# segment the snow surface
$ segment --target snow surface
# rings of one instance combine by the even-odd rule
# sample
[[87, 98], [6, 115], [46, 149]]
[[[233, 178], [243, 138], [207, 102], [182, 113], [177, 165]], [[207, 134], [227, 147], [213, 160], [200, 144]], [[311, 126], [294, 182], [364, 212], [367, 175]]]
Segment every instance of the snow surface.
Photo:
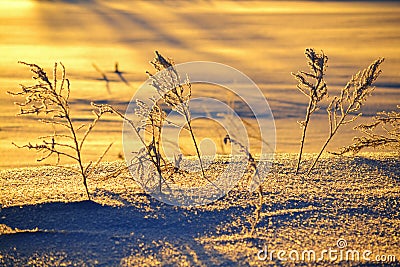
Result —
[[[264, 203], [261, 213], [261, 219], [254, 236], [248, 234], [257, 198], [256, 193], [249, 193], [243, 181], [223, 198], [208, 205], [188, 208], [171, 206], [158, 201], [141, 190], [127, 173], [115, 178], [107, 178], [107, 174], [124, 165], [121, 161], [105, 163], [98, 168], [96, 178], [89, 181], [89, 187], [93, 200], [87, 202], [81, 180], [72, 173], [59, 168], [47, 167], [11, 169], [0, 172], [0, 264], [7, 266], [190, 266], [225, 266], [294, 265], [294, 261], [283, 262], [276, 259], [261, 261], [257, 258], [257, 252], [265, 246], [270, 250], [296, 250], [312, 249], [318, 252], [324, 249], [337, 248], [337, 241], [342, 238], [348, 243], [346, 248], [362, 251], [367, 249], [372, 251], [371, 259], [377, 255], [394, 255], [399, 259], [400, 222], [399, 205], [400, 160], [398, 154], [366, 153], [356, 157], [324, 157], [311, 176], [294, 175], [296, 154], [278, 154], [263, 186]], [[372, 262], [345, 261], [319, 262], [322, 266], [372, 264]], [[305, 261], [295, 263], [304, 266], [316, 264]], [[310, 163], [313, 155], [307, 154], [305, 166]], [[397, 266], [399, 261], [390, 264]]]

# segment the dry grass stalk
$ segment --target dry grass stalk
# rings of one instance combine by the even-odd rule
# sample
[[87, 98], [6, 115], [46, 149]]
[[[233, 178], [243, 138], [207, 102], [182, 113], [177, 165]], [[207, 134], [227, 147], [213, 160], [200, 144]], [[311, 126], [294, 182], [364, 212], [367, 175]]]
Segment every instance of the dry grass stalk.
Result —
[[318, 109], [318, 103], [323, 100], [328, 93], [326, 82], [324, 80], [324, 76], [326, 71], [328, 58], [323, 52], [317, 53], [312, 49], [306, 49], [305, 54], [308, 61], [310, 72], [300, 71], [292, 74], [298, 82], [297, 88], [306, 96], [309, 98], [309, 101], [306, 113], [305, 121], [300, 121], [299, 123], [303, 131], [302, 130], [301, 144], [298, 158], [296, 170], [296, 174], [298, 173], [300, 166], [306, 135], [307, 128], [310, 120], [311, 114]]
[[258, 200], [255, 204], [255, 208], [253, 218], [250, 222], [251, 228], [249, 232], [250, 235], [253, 236], [255, 232], [257, 224], [258, 224], [261, 218], [261, 214], [262, 208], [264, 201], [263, 197], [263, 193], [260, 174], [259, 173], [255, 159], [249, 150], [247, 146], [243, 145], [239, 140], [233, 138], [228, 135], [226, 135], [224, 139], [224, 144], [230, 143], [238, 147], [239, 147], [240, 151], [246, 155], [248, 162], [247, 170], [248, 176], [249, 184], [256, 179], [258, 184], [257, 188]]
[[[14, 96], [20, 96], [25, 98], [24, 102], [14, 103], [20, 107], [20, 113], [17, 115], [35, 115], [43, 117], [39, 120], [41, 123], [53, 125], [54, 133], [46, 136], [39, 137], [42, 142], [38, 144], [33, 144], [29, 143], [24, 145], [13, 144], [19, 148], [26, 148], [30, 150], [35, 150], [44, 154], [36, 161], [43, 161], [54, 155], [57, 156], [56, 166], [60, 166], [60, 158], [63, 157], [69, 158], [77, 162], [79, 166], [79, 170], [68, 168], [69, 169], [81, 175], [88, 199], [90, 200], [90, 196], [87, 184], [88, 178], [92, 175], [93, 171], [101, 161], [110, 148], [112, 144], [110, 144], [96, 162], [90, 162], [85, 168], [82, 157], [82, 152], [83, 146], [88, 136], [103, 115], [109, 111], [100, 107], [94, 107], [93, 114], [96, 116], [90, 124], [77, 126], [73, 124], [73, 118], [71, 117], [69, 101], [70, 91], [70, 83], [66, 76], [65, 66], [60, 63], [62, 70], [61, 77], [61, 81], [57, 80], [58, 63], [55, 63], [53, 77], [51, 82], [45, 71], [37, 65], [22, 62], [18, 62], [29, 67], [34, 76], [35, 84], [30, 86], [21, 85], [21, 92], [7, 92]], [[79, 131], [86, 128], [86, 130], [79, 139]], [[57, 132], [57, 128], [68, 132], [66, 134]], [[66, 168], [64, 165], [60, 167]]]
[[[143, 176], [145, 165], [144, 163], [150, 161], [155, 167], [159, 177], [159, 191], [161, 192], [162, 185], [164, 181], [163, 176], [163, 169], [166, 165], [164, 158], [163, 158], [160, 145], [161, 141], [161, 131], [164, 119], [165, 119], [165, 114], [157, 103], [153, 102], [153, 106], [151, 108], [146, 104], [138, 99], [136, 102], [138, 107], [135, 111], [135, 114], [143, 119], [142, 124], [138, 125], [124, 114], [120, 112], [110, 105], [104, 104], [99, 105], [92, 102], [94, 106], [105, 110], [118, 116], [125, 121], [131, 126], [139, 140], [143, 146], [139, 151], [137, 151], [135, 156], [129, 164], [128, 169], [135, 166], [139, 178]], [[149, 141], [144, 138], [140, 132], [145, 131], [151, 137]], [[141, 185], [145, 188], [150, 179], [148, 180], [143, 180]]]
[[[133, 166], [137, 166], [138, 177], [143, 177], [144, 161], [150, 161], [155, 167], [159, 176], [159, 191], [161, 192], [163, 183], [166, 181], [162, 174], [164, 170], [171, 167], [164, 158], [161, 144], [162, 128], [167, 116], [160, 106], [163, 102], [183, 116], [187, 124], [183, 129], [188, 131], [191, 135], [200, 165], [203, 178], [213, 184], [210, 180], [206, 177], [199, 149], [191, 123], [191, 116], [189, 108], [189, 103], [191, 95], [191, 84], [188, 78], [183, 82], [174, 66], [173, 61], [164, 57], [156, 51], [156, 57], [150, 62], [158, 73], [154, 75], [147, 71], [152, 85], [161, 97], [161, 103], [155, 99], [150, 99], [152, 103], [152, 107], [150, 107], [144, 102], [140, 100], [136, 100], [136, 106], [135, 115], [141, 119], [139, 125], [111, 106], [107, 105], [98, 105], [94, 104], [96, 107], [105, 109], [117, 115], [130, 125], [144, 147], [135, 153], [138, 154], [133, 159], [129, 167]], [[172, 166], [172, 173], [169, 177], [171, 180], [174, 173], [178, 173], [175, 167]], [[141, 133], [144, 131], [150, 138], [150, 140], [145, 139]], [[144, 181], [144, 186], [148, 182]]]
[[381, 72], [380, 67], [384, 60], [383, 58], [379, 58], [365, 69], [354, 75], [344, 88], [341, 91], [340, 96], [334, 97], [327, 108], [329, 123], [329, 134], [319, 153], [307, 173], [308, 176], [315, 166], [327, 146], [337, 132], [339, 128], [343, 125], [353, 122], [363, 114], [359, 111], [375, 88], [372, 85], [379, 76]]
[[[350, 152], [354, 154], [358, 153], [361, 150], [367, 148], [383, 148], [388, 147], [393, 148], [400, 152], [400, 111], [392, 111], [388, 112], [384, 111], [378, 113], [373, 119], [372, 123], [358, 125], [354, 129], [361, 131], [365, 135], [360, 137], [355, 137], [352, 144], [343, 148], [338, 152], [332, 154], [341, 155]], [[383, 133], [378, 133], [377, 130], [378, 126], [381, 126]], [[400, 104], [396, 107], [400, 110]]]
[[151, 63], [157, 72], [157, 74], [153, 75], [149, 72], [147, 72], [151, 80], [153, 86], [166, 104], [183, 116], [187, 124], [187, 128], [182, 128], [189, 131], [195, 148], [197, 157], [199, 161], [203, 179], [212, 182], [206, 177], [200, 152], [191, 123], [191, 115], [189, 107], [189, 103], [192, 91], [192, 87], [188, 77], [182, 82], [180, 75], [176, 69], [172, 60], [164, 57], [156, 50], [156, 56]]

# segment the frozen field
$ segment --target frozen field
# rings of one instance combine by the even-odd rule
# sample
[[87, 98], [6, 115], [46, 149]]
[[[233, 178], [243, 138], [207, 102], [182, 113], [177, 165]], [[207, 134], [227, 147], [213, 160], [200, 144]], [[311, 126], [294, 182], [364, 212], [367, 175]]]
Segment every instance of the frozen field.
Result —
[[[125, 175], [112, 179], [104, 179], [108, 173], [123, 163], [119, 162], [104, 164], [98, 169], [98, 176], [89, 182], [94, 201], [86, 201], [83, 188], [75, 176], [50, 167], [15, 169], [0, 172], [1, 203], [0, 220], [0, 263], [5, 265], [62, 266], [116, 266], [264, 266], [268, 264], [283, 265], [315, 265], [317, 260], [321, 266], [341, 265], [345, 266], [374, 265], [376, 257], [386, 256], [385, 266], [398, 266], [400, 238], [399, 192], [400, 163], [398, 155], [373, 153], [353, 158], [324, 158], [310, 177], [294, 175], [295, 154], [278, 154], [270, 173], [263, 185], [265, 203], [262, 208], [260, 222], [257, 227], [256, 235], [252, 237], [247, 234], [257, 198], [240, 185], [223, 198], [209, 205], [189, 208], [173, 207], [154, 200], [137, 187], [130, 177]], [[264, 261], [258, 259], [257, 254], [266, 245], [269, 252], [281, 250], [289, 251], [296, 250], [301, 254], [304, 250], [315, 250], [316, 259], [301, 261], [279, 261], [275, 253]], [[337, 260], [332, 263], [325, 253], [325, 260], [318, 261], [324, 249], [337, 249]], [[347, 261], [344, 255], [349, 250], [360, 252], [360, 261], [350, 255]], [[371, 250], [370, 261], [361, 260], [364, 250]], [[307, 154], [307, 164], [311, 156]]]

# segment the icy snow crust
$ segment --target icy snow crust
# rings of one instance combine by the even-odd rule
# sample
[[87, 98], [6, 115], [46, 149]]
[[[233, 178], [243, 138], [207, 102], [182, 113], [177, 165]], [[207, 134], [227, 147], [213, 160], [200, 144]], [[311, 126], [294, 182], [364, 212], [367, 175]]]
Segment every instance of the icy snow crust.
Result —
[[[98, 168], [96, 180], [89, 180], [89, 187], [93, 197], [92, 201], [85, 200], [85, 193], [80, 179], [71, 172], [53, 167], [13, 169], [0, 172], [0, 202], [2, 206], [0, 213], [0, 263], [4, 265], [65, 266], [109, 266], [113, 265], [132, 266], [213, 266], [252, 266], [265, 264], [282, 265], [295, 265], [294, 261], [280, 261], [275, 258], [261, 262], [257, 257], [258, 251], [266, 246], [271, 250], [312, 249], [318, 252], [324, 249], [336, 248], [338, 238], [346, 240], [348, 249], [371, 250], [374, 255], [396, 255], [399, 260], [399, 226], [400, 160], [398, 154], [366, 153], [356, 157], [325, 157], [310, 176], [294, 175], [296, 154], [278, 154], [263, 184], [264, 203], [261, 214], [261, 220], [257, 227], [256, 235], [251, 237], [247, 234], [257, 199], [257, 194], [248, 192], [245, 178], [224, 197], [208, 205], [188, 208], [172, 206], [158, 201], [144, 192], [128, 174], [113, 178], [107, 178], [107, 174], [122, 166], [123, 162], [105, 163]], [[372, 264], [371, 262], [345, 261], [338, 262], [320, 261], [322, 266]], [[306, 155], [306, 164], [311, 164], [311, 155]], [[309, 262], [295, 262], [299, 265], [314, 264]], [[219, 169], [225, 163], [219, 162]]]

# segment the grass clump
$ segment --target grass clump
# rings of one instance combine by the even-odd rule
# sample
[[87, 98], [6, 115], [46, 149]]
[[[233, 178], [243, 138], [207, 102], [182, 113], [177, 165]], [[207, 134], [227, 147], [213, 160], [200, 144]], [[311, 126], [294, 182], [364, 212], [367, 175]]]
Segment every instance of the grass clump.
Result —
[[[153, 74], [147, 71], [151, 85], [161, 99], [151, 98], [151, 107], [141, 100], [136, 99], [136, 106], [135, 115], [141, 119], [141, 123], [138, 124], [111, 106], [107, 105], [95, 105], [97, 108], [106, 109], [120, 117], [130, 125], [139, 139], [143, 146], [142, 150], [136, 152], [136, 156], [127, 168], [135, 166], [139, 176], [144, 167], [144, 162], [149, 161], [156, 168], [159, 178], [158, 188], [160, 193], [162, 190], [162, 186], [166, 180], [163, 173], [167, 168], [173, 169], [169, 179], [172, 180], [172, 174], [177, 173], [176, 167], [172, 167], [167, 164], [168, 160], [164, 158], [162, 146], [161, 142], [162, 138], [162, 128], [167, 116], [165, 112], [162, 108], [163, 105], [171, 108], [184, 117], [187, 126], [182, 128], [190, 133], [200, 166], [202, 178], [211, 183], [213, 182], [206, 177], [201, 155], [192, 125], [192, 120], [189, 106], [192, 90], [192, 86], [187, 76], [183, 81], [179, 74], [172, 59], [166, 58], [157, 51], [154, 59], [150, 62], [156, 72], [157, 73]], [[143, 131], [149, 138], [142, 135]]]
[[[91, 123], [78, 126], [74, 124], [69, 102], [70, 92], [70, 83], [66, 76], [66, 71], [64, 65], [60, 62], [61, 70], [61, 80], [58, 82], [58, 64], [55, 63], [53, 71], [53, 79], [51, 80], [43, 69], [37, 65], [23, 62], [18, 62], [29, 67], [31, 72], [34, 74], [33, 79], [37, 82], [29, 86], [21, 85], [21, 91], [17, 92], [8, 92], [10, 95], [24, 97], [25, 101], [14, 103], [20, 107], [20, 112], [16, 115], [36, 115], [39, 117], [38, 122], [51, 125], [53, 129], [53, 133], [48, 135], [39, 137], [42, 142], [34, 144], [30, 143], [22, 145], [13, 144], [19, 148], [25, 148], [36, 151], [43, 155], [36, 161], [43, 161], [55, 155], [57, 159], [55, 166], [68, 169], [80, 175], [88, 198], [90, 201], [90, 194], [88, 188], [87, 181], [92, 175], [95, 168], [100, 162], [113, 144], [110, 144], [100, 156], [96, 162], [91, 162], [85, 166], [82, 153], [84, 144], [87, 138], [103, 115], [109, 111], [100, 107], [93, 106], [93, 110], [94, 118]], [[80, 169], [71, 168], [59, 165], [61, 156], [74, 160], [78, 165]], [[85, 128], [86, 130], [81, 133]]]
[[375, 88], [371, 85], [374, 83], [381, 73], [380, 66], [384, 60], [383, 58], [379, 58], [372, 63], [365, 69], [355, 74], [341, 91], [340, 95], [334, 97], [328, 106], [327, 110], [329, 125], [329, 133], [328, 137], [321, 148], [317, 156], [313, 162], [307, 173], [309, 175], [329, 143], [337, 132], [340, 127], [349, 123], [353, 122], [359, 118], [362, 114], [360, 110], [365, 103], [367, 99], [372, 93]]
[[[360, 110], [374, 89], [373, 84], [379, 76], [381, 72], [380, 67], [384, 60], [383, 58], [379, 58], [372, 63], [365, 69], [354, 75], [346, 85], [342, 89], [339, 96], [335, 96], [330, 102], [327, 109], [329, 128], [329, 133], [327, 139], [323, 144], [317, 156], [307, 171], [308, 176], [315, 166], [324, 151], [341, 126], [351, 123], [358, 119], [362, 114]], [[306, 116], [304, 121], [299, 122], [303, 130], [302, 133], [300, 149], [296, 169], [296, 174], [299, 172], [306, 135], [307, 128], [309, 123], [311, 114], [315, 112], [318, 108], [319, 103], [328, 96], [328, 88], [324, 78], [326, 70], [328, 58], [323, 52], [317, 54], [314, 49], [306, 49], [305, 53], [311, 72], [300, 71], [292, 74], [298, 82], [297, 88], [310, 99], [306, 112]]]
[[163, 100], [163, 102], [184, 117], [188, 128], [184, 128], [190, 133], [196, 152], [197, 157], [199, 161], [202, 177], [206, 180], [210, 180], [206, 177], [200, 152], [192, 126], [192, 121], [189, 104], [192, 92], [192, 86], [188, 77], [183, 82], [180, 76], [174, 65], [173, 61], [164, 57], [157, 51], [155, 51], [156, 55], [153, 61], [150, 62], [154, 67], [158, 74], [153, 75], [148, 72], [152, 85]]
[[324, 80], [324, 76], [326, 71], [328, 58], [323, 52], [318, 53], [313, 49], [306, 49], [305, 54], [308, 61], [308, 65], [310, 69], [310, 72], [300, 71], [296, 73], [291, 73], [298, 82], [297, 88], [306, 96], [310, 99], [307, 108], [305, 120], [299, 122], [302, 129], [302, 133], [300, 149], [297, 164], [296, 171], [296, 175], [299, 170], [304, 146], [306, 135], [307, 128], [310, 120], [311, 114], [315, 112], [318, 108], [318, 104], [326, 97], [328, 92], [326, 83]]
[[[135, 156], [127, 166], [128, 169], [135, 167], [138, 177], [143, 177], [146, 162], [150, 162], [156, 169], [158, 176], [159, 183], [158, 188], [161, 193], [162, 186], [165, 180], [163, 177], [163, 171], [167, 166], [167, 165], [162, 153], [161, 143], [162, 127], [164, 120], [166, 116], [164, 112], [156, 101], [153, 101], [153, 106], [149, 107], [144, 101], [136, 100], [138, 108], [135, 111], [135, 115], [144, 118], [141, 125], [138, 125], [132, 120], [112, 106], [105, 104], [98, 105], [93, 103], [94, 106], [108, 111], [116, 115], [129, 124], [140, 141], [143, 146], [140, 150], [135, 152]], [[148, 140], [140, 133], [144, 131], [149, 134], [151, 140]], [[143, 180], [141, 186], [146, 187], [147, 180]]]
[[[355, 154], [363, 149], [368, 148], [377, 148], [377, 149], [389, 147], [394, 149], [400, 152], [400, 105], [396, 106], [398, 107], [399, 111], [394, 110], [389, 112], [385, 111], [379, 112], [372, 120], [372, 122], [358, 125], [354, 129], [359, 131], [365, 136], [358, 137], [354, 137], [353, 142], [351, 145], [344, 147], [338, 152], [332, 153], [338, 155], [342, 155], [346, 153], [351, 153]], [[379, 127], [381, 131], [379, 133]]]

